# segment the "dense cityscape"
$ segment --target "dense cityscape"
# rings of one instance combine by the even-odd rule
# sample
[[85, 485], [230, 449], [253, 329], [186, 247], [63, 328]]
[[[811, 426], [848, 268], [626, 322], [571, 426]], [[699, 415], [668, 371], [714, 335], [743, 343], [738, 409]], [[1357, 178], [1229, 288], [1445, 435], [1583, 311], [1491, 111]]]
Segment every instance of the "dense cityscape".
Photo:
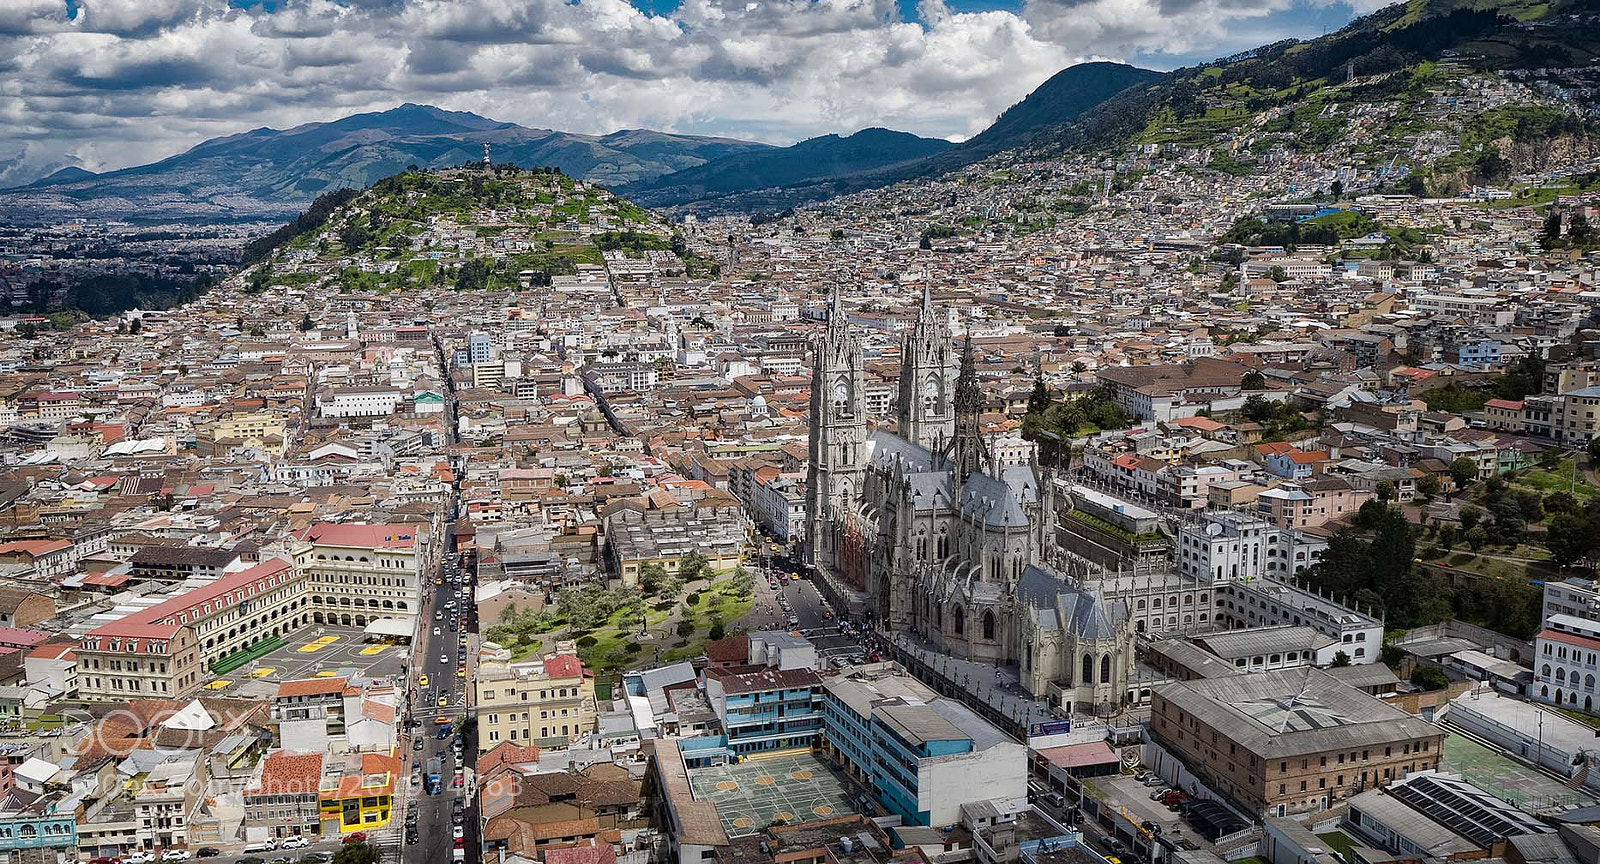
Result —
[[419, 105], [210, 141], [157, 164], [101, 173], [69, 168], [0, 194], [0, 862], [114, 864], [207, 860], [231, 864], [1448, 864], [1596, 864], [1600, 819], [1600, 143], [1592, 8], [1570, 3], [1442, 9], [1417, 1], [1306, 42], [1287, 41], [1169, 74], [1098, 62], [1068, 68], [961, 145], [878, 129], [780, 146], [637, 130], [577, 137]]

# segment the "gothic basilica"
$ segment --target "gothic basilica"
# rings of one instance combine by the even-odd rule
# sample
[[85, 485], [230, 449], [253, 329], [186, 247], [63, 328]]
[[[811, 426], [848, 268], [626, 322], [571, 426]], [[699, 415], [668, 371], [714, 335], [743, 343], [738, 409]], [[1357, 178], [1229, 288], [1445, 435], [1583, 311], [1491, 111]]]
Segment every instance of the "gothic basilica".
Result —
[[861, 347], [835, 294], [824, 333], [814, 346], [807, 512], [807, 553], [812, 564], [864, 589], [874, 626], [888, 632], [912, 630], [946, 654], [979, 662], [1018, 666], [1023, 685], [1036, 696], [1067, 708], [1100, 713], [1112, 712], [1121, 704], [1134, 663], [1132, 622], [1123, 603], [1103, 600], [1097, 591], [1051, 569], [1045, 562], [1054, 558], [1054, 484], [1035, 464], [999, 465], [979, 427], [982, 402], [971, 339], [963, 340], [958, 362], [947, 321], [924, 293], [914, 326], [902, 343], [896, 430], [869, 429]]

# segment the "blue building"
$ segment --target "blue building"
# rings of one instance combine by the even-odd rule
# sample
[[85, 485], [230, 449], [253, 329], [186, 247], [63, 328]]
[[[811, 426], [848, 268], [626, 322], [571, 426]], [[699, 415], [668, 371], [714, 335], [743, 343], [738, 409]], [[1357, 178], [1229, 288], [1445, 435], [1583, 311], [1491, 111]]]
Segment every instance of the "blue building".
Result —
[[767, 668], [733, 667], [729, 669], [707, 669], [705, 691], [722, 725], [729, 752], [741, 756], [757, 753], [794, 749], [811, 749], [822, 727], [821, 706], [821, 676], [811, 668]]
[[821, 749], [870, 790], [880, 805], [901, 816], [907, 824], [941, 826], [960, 822], [962, 804], [983, 800], [1026, 800], [1027, 750], [959, 702], [941, 697], [893, 663], [865, 666], [825, 682], [822, 711], [825, 728]]
[[1490, 367], [1499, 363], [1501, 359], [1502, 345], [1499, 341], [1485, 338], [1464, 340], [1456, 343], [1451, 349], [1455, 364], [1466, 366]]
[[488, 362], [491, 358], [491, 342], [488, 334], [478, 331], [473, 331], [468, 338], [468, 349], [470, 362], [474, 364]]
[[9, 861], [19, 857], [11, 853], [25, 850], [59, 849], [75, 853], [77, 845], [76, 823], [72, 814], [59, 815], [22, 811], [18, 812], [0, 812], [0, 856]]

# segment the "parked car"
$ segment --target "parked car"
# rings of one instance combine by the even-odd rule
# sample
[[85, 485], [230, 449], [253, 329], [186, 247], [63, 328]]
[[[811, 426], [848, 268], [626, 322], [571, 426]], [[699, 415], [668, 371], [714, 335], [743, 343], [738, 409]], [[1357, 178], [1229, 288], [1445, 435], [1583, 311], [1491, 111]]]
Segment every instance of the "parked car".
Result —
[[1155, 787], [1164, 785], [1164, 780], [1158, 775], [1152, 774], [1143, 779], [1143, 785], [1147, 787]]
[[302, 836], [293, 836], [285, 840], [279, 848], [284, 849], [304, 848], [311, 845], [308, 839]]
[[181, 862], [190, 860], [192, 853], [185, 849], [169, 849], [164, 852], [161, 859], [164, 862]]
[[1115, 837], [1106, 837], [1101, 842], [1102, 847], [1113, 854], [1126, 854], [1128, 850], [1126, 845], [1119, 839]]
[[196, 851], [195, 856], [198, 859], [204, 859], [219, 856], [221, 853], [219, 849], [212, 847], [202, 847]]
[[358, 831], [345, 836], [342, 842], [347, 843], [365, 842], [367, 839], [367, 833]]
[[125, 857], [125, 864], [149, 864], [157, 860], [155, 854], [147, 852], [137, 851]]

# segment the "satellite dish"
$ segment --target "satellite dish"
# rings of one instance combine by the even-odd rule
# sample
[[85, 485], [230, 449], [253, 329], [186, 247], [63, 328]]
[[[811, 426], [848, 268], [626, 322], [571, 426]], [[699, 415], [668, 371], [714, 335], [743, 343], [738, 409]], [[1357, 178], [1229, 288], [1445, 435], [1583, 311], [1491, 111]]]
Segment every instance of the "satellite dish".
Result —
[[1218, 523], [1212, 522], [1207, 524], [1206, 529], [1207, 534], [1213, 537], [1220, 536], [1223, 531], [1223, 526]]

